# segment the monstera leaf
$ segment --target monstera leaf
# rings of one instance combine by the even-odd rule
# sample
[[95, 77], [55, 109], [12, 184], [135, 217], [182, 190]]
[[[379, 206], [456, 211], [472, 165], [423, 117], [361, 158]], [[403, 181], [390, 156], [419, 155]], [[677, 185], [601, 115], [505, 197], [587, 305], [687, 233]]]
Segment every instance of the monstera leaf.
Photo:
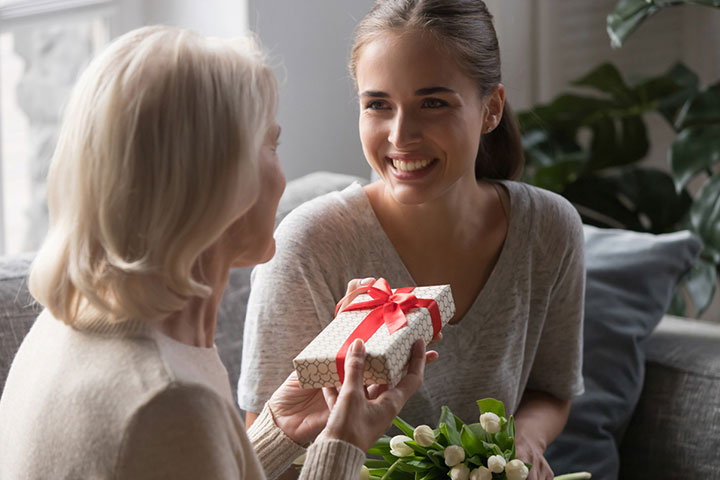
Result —
[[687, 4], [701, 5], [711, 7], [720, 8], [720, 0], [620, 0], [617, 4], [614, 11], [607, 16], [607, 31], [612, 43], [613, 48], [619, 48], [631, 33], [637, 29], [645, 20], [665, 7], [669, 7]]

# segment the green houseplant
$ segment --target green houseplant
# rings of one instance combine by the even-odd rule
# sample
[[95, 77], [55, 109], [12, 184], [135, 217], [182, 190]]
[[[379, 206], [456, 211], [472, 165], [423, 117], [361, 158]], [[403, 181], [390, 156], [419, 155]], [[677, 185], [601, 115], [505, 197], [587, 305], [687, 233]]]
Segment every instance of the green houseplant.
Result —
[[[574, 91], [559, 96], [549, 103], [519, 114], [527, 165], [524, 180], [564, 195], [577, 207], [585, 223], [655, 233], [669, 232], [687, 228], [695, 232], [705, 243], [701, 258], [683, 280], [683, 288], [676, 296], [670, 311], [677, 314], [699, 315], [708, 307], [717, 288], [720, 263], [720, 120], [720, 81], [702, 89], [698, 76], [680, 63], [661, 75], [630, 82], [611, 64], [602, 64], [572, 83]], [[671, 1], [621, 0], [608, 18], [608, 31], [614, 44], [619, 45], [642, 21], [660, 8], [685, 3], [696, 3], [720, 8], [720, 1]], [[650, 147], [646, 122], [649, 115], [660, 115], [672, 129], [674, 140], [668, 152], [669, 172], [643, 165]], [[687, 188], [690, 182], [699, 187], [693, 195]]]

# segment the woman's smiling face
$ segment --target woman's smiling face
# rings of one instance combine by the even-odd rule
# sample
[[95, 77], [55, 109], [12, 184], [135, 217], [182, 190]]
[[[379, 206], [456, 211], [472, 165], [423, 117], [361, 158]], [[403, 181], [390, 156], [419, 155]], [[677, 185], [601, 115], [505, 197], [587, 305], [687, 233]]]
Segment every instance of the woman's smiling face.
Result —
[[476, 83], [462, 71], [456, 62], [430, 34], [414, 31], [398, 33], [384, 33], [366, 44], [360, 53], [356, 74], [360, 106], [359, 130], [365, 156], [396, 201], [405, 204], [419, 204], [441, 197], [460, 183], [475, 181], [474, 167], [487, 110]]

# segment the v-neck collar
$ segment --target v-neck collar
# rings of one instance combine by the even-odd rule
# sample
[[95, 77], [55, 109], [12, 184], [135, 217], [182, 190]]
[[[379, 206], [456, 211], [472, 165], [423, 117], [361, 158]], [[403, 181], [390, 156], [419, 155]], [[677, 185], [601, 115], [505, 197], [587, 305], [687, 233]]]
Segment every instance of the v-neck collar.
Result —
[[[509, 212], [508, 227], [504, 242], [497, 260], [490, 275], [463, 318], [470, 315], [477, 309], [481, 308], [486, 298], [494, 289], [500, 271], [509, 268], [509, 264], [512, 260], [513, 252], [519, 236], [518, 231], [522, 218], [522, 209], [518, 207], [521, 203], [519, 197], [519, 185], [516, 181], [504, 180], [492, 180], [507, 188], [509, 203], [508, 208]], [[358, 190], [353, 194], [360, 196], [363, 207], [368, 213], [368, 218], [369, 227], [374, 229], [375, 242], [380, 250], [388, 253], [401, 267], [404, 278], [402, 286], [418, 286], [398, 252], [381, 225], [363, 188], [359, 184], [355, 184], [351, 187]], [[456, 325], [463, 324], [460, 320]]]

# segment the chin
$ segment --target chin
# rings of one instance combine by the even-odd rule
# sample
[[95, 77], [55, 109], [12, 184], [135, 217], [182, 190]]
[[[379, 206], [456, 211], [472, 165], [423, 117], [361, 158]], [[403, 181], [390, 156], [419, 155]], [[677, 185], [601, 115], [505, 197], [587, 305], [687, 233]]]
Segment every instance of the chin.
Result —
[[234, 260], [230, 266], [232, 268], [240, 268], [251, 267], [256, 265], [265, 263], [271, 260], [275, 253], [276, 247], [275, 240], [271, 236], [271, 240], [264, 250], [251, 252], [247, 251], [243, 252], [239, 257]]

